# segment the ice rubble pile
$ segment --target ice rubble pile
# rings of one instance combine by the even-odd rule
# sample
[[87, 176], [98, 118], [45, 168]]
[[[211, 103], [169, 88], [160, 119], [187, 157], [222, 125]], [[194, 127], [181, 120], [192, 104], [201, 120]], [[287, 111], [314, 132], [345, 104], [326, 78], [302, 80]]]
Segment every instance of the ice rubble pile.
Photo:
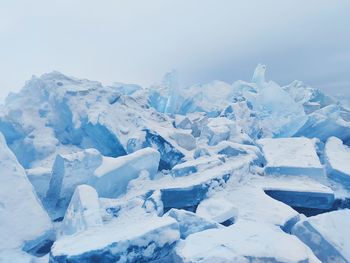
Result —
[[33, 77], [18, 94], [10, 94], [0, 110], [0, 235], [0, 262], [350, 262], [350, 213], [350, 113], [343, 104], [315, 89], [297, 81], [283, 87], [265, 79], [265, 65], [258, 65], [251, 82], [237, 81], [231, 85], [220, 81], [183, 88], [179, 85], [175, 72], [168, 73], [161, 84], [147, 88], [131, 84], [116, 83], [106, 87], [97, 82], [72, 78], [57, 72], [45, 74], [39, 78]]

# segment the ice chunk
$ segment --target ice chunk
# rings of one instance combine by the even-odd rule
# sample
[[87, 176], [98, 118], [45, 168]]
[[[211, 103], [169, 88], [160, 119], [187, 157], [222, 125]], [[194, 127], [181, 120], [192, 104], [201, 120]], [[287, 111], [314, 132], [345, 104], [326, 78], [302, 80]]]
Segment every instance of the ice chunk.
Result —
[[300, 175], [307, 175], [316, 178], [322, 179], [324, 176], [324, 170], [317, 155], [314, 141], [306, 138], [301, 137], [299, 138], [290, 138], [262, 139], [257, 141], [258, 145], [261, 147], [267, 163], [264, 171], [268, 174]]
[[51, 169], [42, 167], [37, 167], [30, 169], [26, 169], [26, 173], [28, 178], [34, 187], [37, 194], [41, 201], [43, 202], [49, 187], [49, 184], [51, 176]]
[[200, 216], [199, 215], [189, 211], [176, 209], [172, 208], [174, 209], [169, 210], [165, 215], [173, 218], [179, 223], [179, 227], [182, 239], [186, 238], [190, 235], [194, 233], [206, 230], [206, 229], [221, 228], [222, 226], [216, 222], [205, 218]]
[[329, 263], [332, 262], [350, 262], [350, 223], [349, 225], [350, 210], [346, 209], [347, 210], [339, 210], [311, 217], [299, 222], [293, 227], [292, 232], [296, 236], [312, 249], [316, 256], [323, 262]]
[[162, 259], [170, 253], [177, 240], [180, 238], [178, 223], [173, 218], [167, 217], [160, 218], [158, 217], [150, 217], [134, 222], [127, 221], [111, 223], [99, 228], [92, 228], [74, 235], [64, 237], [56, 241], [52, 248], [50, 256], [50, 262], [92, 262], [98, 259], [105, 259], [112, 262], [142, 262]]
[[204, 128], [201, 133], [201, 139], [206, 139], [209, 146], [216, 145], [222, 141], [229, 140], [229, 139], [237, 134], [236, 126], [234, 122], [224, 117], [220, 117], [216, 118], [209, 118], [208, 123]]
[[168, 141], [164, 139], [164, 137], [158, 134], [147, 129], [146, 130], [146, 140], [144, 146], [145, 147], [151, 147], [157, 149], [159, 152], [161, 157], [159, 165], [159, 170], [168, 169], [170, 169], [177, 164], [181, 162], [181, 160], [185, 155], [178, 149], [172, 146]]
[[325, 147], [325, 162], [326, 164], [328, 177], [338, 182], [346, 187], [350, 189], [350, 147], [343, 145], [342, 141], [336, 137], [332, 137], [327, 140]]
[[160, 157], [158, 151], [151, 148], [145, 148], [131, 154], [117, 158], [107, 157], [102, 157], [96, 150], [92, 149], [85, 150], [80, 152], [68, 155], [58, 155], [56, 159], [50, 183], [50, 187], [47, 196], [47, 203], [52, 216], [55, 219], [63, 216], [68, 206], [71, 197], [76, 187], [81, 184], [88, 184], [94, 187], [101, 197], [115, 197], [125, 192], [128, 184], [131, 180], [137, 178], [143, 170], [147, 171], [151, 178], [156, 174]]
[[71, 235], [89, 228], [103, 225], [102, 224], [102, 218], [100, 212], [100, 208], [99, 204], [98, 195], [95, 189], [88, 185], [79, 185], [75, 190], [71, 200], [68, 208], [65, 214], [64, 219], [60, 228], [60, 235]]
[[211, 198], [223, 198], [233, 206], [238, 209], [238, 219], [256, 221], [278, 226], [288, 233], [290, 229], [299, 219], [299, 214], [289, 206], [282, 203], [266, 195], [261, 187], [253, 181], [247, 184], [234, 186], [216, 194]]
[[237, 219], [238, 211], [232, 204], [225, 199], [223, 198], [217, 198], [213, 197], [215, 198], [209, 198], [202, 201], [198, 206], [196, 212], [198, 215], [210, 220], [227, 225], [231, 225]]
[[147, 171], [150, 177], [153, 178], [157, 172], [160, 159], [160, 155], [158, 151], [152, 148], [144, 148], [128, 155], [119, 157], [118, 158], [104, 157], [101, 165], [94, 172], [95, 176], [93, 184], [101, 197], [115, 197], [125, 192], [129, 181], [138, 177], [143, 170]]
[[224, 186], [230, 177], [234, 174], [238, 174], [242, 171], [246, 171], [249, 166], [250, 158], [246, 156], [244, 158], [234, 159], [220, 166], [209, 169], [186, 176], [174, 178], [172, 181], [166, 181], [160, 186], [161, 198], [164, 206], [164, 210], [166, 211], [172, 208], [182, 208], [191, 209], [199, 204], [206, 196], [209, 190], [213, 188], [220, 188]]
[[303, 82], [299, 81], [293, 81], [292, 83], [287, 86], [283, 87], [284, 90], [288, 92], [295, 101], [303, 106], [306, 113], [309, 114], [319, 109], [329, 105], [335, 102], [332, 98], [326, 95], [320, 90], [319, 89], [310, 87], [304, 84]]
[[189, 151], [190, 151], [196, 148], [196, 141], [192, 134], [191, 134], [189, 130], [188, 132], [182, 131], [175, 131], [174, 133], [169, 136], [176, 141], [179, 146]]
[[350, 117], [350, 112], [338, 105], [330, 104], [332, 105], [327, 106], [308, 115], [308, 119], [306, 123], [293, 135], [296, 136], [304, 136], [310, 138], [316, 137], [317, 138], [324, 142], [330, 137], [333, 136], [340, 138], [346, 145], [350, 145], [350, 122], [349, 115]]
[[235, 224], [223, 229], [211, 229], [190, 235], [188, 238], [179, 242], [175, 249], [174, 262], [254, 262], [296, 262], [319, 263], [319, 261], [308, 247], [295, 237], [291, 235], [285, 234], [282, 230], [275, 226], [267, 224], [250, 221], [239, 221]]
[[313, 208], [321, 210], [319, 211], [326, 210], [332, 208], [335, 199], [333, 190], [326, 186], [318, 182], [307, 177], [297, 177], [299, 178], [285, 176], [281, 177], [270, 177], [259, 180], [260, 182], [255, 183], [261, 185], [264, 190], [266, 194], [282, 202], [295, 208]]
[[192, 125], [192, 123], [188, 117], [181, 115], [175, 115], [175, 117], [174, 124], [177, 129], [191, 129]]
[[[0, 253], [6, 254], [6, 251], [17, 250], [22, 250], [34, 255], [43, 255], [49, 252], [50, 246], [52, 244], [54, 237], [53, 231], [49, 216], [47, 215], [35, 193], [33, 188], [27, 177], [23, 168], [18, 162], [14, 154], [10, 151], [2, 134], [0, 132], [0, 173], [1, 177], [0, 192], [0, 209], [1, 213], [0, 220], [0, 234], [2, 238], [0, 240]], [[5, 262], [11, 261], [9, 257]]]
[[217, 157], [216, 156], [212, 157], [203, 156], [198, 158], [194, 160], [190, 160], [175, 166], [173, 168], [171, 171], [172, 175], [176, 177], [182, 176], [186, 176], [190, 174], [205, 170], [206, 169], [213, 168], [221, 165], [223, 162]]
[[63, 155], [57, 155], [52, 171], [52, 174], [49, 187], [46, 198], [46, 204], [52, 218], [55, 219], [62, 217], [69, 204], [71, 198], [76, 187], [81, 184], [91, 184], [94, 177], [94, 172], [102, 163], [102, 156], [96, 149], [88, 149], [71, 154]]

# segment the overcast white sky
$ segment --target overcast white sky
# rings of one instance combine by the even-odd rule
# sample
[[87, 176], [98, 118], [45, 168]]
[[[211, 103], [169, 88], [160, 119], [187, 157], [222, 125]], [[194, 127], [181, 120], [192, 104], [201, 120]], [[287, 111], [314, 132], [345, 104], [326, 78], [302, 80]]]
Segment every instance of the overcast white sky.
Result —
[[265, 63], [268, 67], [267, 77], [285, 85], [296, 78], [309, 84], [326, 89], [334, 93], [350, 93], [350, 1], [294, 0], [235, 1], [231, 0], [175, 0], [122, 1], [114, 0], [27, 0], [0, 1], [0, 99], [5, 97], [8, 91], [18, 91], [33, 74], [37, 75], [56, 70], [68, 75], [110, 83], [114, 81], [136, 83], [147, 85], [160, 81], [163, 74], [171, 68], [177, 68], [184, 84], [202, 83], [216, 79], [231, 82], [238, 79], [249, 80], [257, 63]]

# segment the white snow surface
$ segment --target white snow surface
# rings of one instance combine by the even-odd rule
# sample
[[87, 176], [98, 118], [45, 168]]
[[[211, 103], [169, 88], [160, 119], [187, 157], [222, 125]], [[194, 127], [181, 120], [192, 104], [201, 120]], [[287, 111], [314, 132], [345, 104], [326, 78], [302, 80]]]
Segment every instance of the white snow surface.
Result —
[[262, 150], [267, 161], [267, 165], [270, 167], [290, 167], [313, 168], [323, 168], [318, 157], [315, 149], [315, 145], [313, 141], [307, 138], [299, 137], [301, 138], [277, 138], [273, 139], [267, 138], [256, 141], [262, 148]]

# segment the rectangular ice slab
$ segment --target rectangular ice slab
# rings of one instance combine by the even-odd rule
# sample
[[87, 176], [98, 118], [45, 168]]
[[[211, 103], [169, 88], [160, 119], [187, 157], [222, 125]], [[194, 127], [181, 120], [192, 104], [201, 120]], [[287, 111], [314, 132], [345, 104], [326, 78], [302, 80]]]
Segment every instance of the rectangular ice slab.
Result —
[[168, 255], [176, 242], [180, 237], [178, 224], [173, 218], [167, 217], [162, 218], [156, 217], [148, 217], [139, 221], [111, 223], [99, 228], [90, 229], [71, 236], [67, 236], [56, 241], [53, 246], [51, 251], [50, 258], [50, 263], [59, 262], [59, 263], [66, 262], [74, 263], [87, 262], [96, 262], [103, 259], [107, 262], [147, 262], [160, 259]]
[[9, 262], [11, 258], [6, 258], [7, 251], [24, 249], [23, 250], [34, 255], [42, 255], [48, 252], [54, 238], [50, 219], [40, 202], [34, 191], [33, 187], [26, 176], [25, 171], [7, 145], [3, 136], [0, 132], [0, 176], [1, 180], [0, 187], [0, 250], [0, 258], [7, 259], [3, 262]]
[[161, 194], [161, 199], [163, 203], [165, 212], [166, 211], [171, 208], [183, 208], [196, 206], [205, 198], [209, 188], [217, 186], [224, 185], [234, 172], [237, 172], [248, 165], [250, 160], [249, 156], [243, 156], [242, 158], [233, 160], [220, 166], [209, 169], [183, 177], [178, 177], [173, 180], [171, 184], [162, 186], [160, 190]]
[[339, 210], [311, 217], [299, 222], [293, 227], [292, 232], [296, 236], [312, 249], [315, 254], [322, 262], [329, 263], [337, 262], [342, 263], [346, 263], [350, 262], [350, 220], [349, 222], [350, 214], [350, 210], [346, 209], [347, 210]]
[[309, 208], [324, 209], [328, 209], [332, 208], [335, 199], [333, 190], [326, 186], [318, 182], [307, 177], [298, 177], [298, 178], [286, 176], [272, 177], [273, 176], [259, 180], [259, 183], [267, 194], [271, 197], [293, 207]]
[[232, 262], [240, 262], [244, 263], [253, 262], [261, 262], [316, 263], [321, 263], [308, 247], [295, 237], [287, 234], [277, 227], [273, 225], [242, 220], [231, 226], [221, 229], [210, 229], [191, 235], [185, 240], [181, 240], [178, 244], [175, 249], [174, 257], [172, 262], [223, 262], [227, 263]]
[[344, 145], [342, 141], [336, 137], [332, 137], [327, 140], [325, 147], [325, 160], [327, 171], [328, 177], [341, 184], [350, 190], [350, 147]]
[[258, 140], [257, 143], [261, 147], [267, 163], [265, 167], [265, 172], [268, 174], [299, 175], [307, 175], [313, 177], [319, 178], [324, 176], [324, 171], [316, 152], [315, 146], [313, 141], [306, 138], [300, 137], [298, 138], [279, 138], [273, 139], [269, 138]]

